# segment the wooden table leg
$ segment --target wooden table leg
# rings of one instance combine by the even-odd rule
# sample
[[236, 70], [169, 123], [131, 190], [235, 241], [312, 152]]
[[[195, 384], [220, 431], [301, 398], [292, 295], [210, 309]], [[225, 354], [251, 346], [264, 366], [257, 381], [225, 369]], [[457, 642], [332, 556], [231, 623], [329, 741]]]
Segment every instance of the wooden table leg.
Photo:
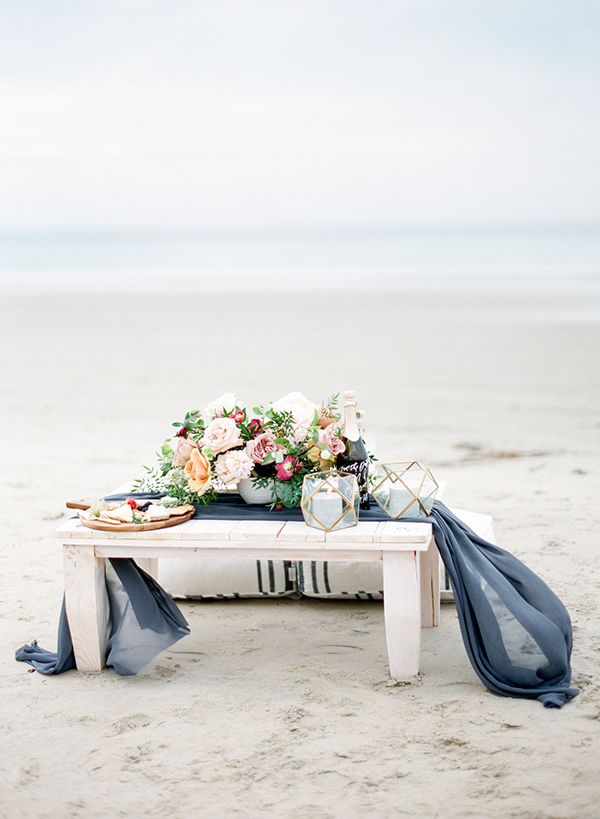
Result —
[[146, 558], [135, 558], [135, 562], [137, 566], [145, 571], [149, 574], [155, 579], [157, 579], [158, 571], [158, 559]]
[[64, 544], [65, 603], [77, 668], [81, 672], [100, 672], [105, 664], [109, 616], [108, 600], [105, 581], [105, 560], [95, 556], [93, 546], [76, 546]]
[[420, 661], [421, 600], [420, 581], [420, 564], [419, 555], [413, 551], [383, 551], [384, 616], [390, 673], [392, 679], [399, 680], [408, 679], [418, 674]]
[[440, 620], [440, 558], [435, 541], [433, 538], [427, 551], [420, 552], [421, 598], [421, 627], [434, 627], [439, 626]]

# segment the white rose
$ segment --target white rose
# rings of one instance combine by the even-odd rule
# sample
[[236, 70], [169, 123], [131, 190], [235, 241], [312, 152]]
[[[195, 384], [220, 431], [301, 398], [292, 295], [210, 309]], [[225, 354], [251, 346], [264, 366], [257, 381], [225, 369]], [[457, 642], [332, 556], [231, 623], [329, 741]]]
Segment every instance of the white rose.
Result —
[[245, 404], [238, 402], [234, 393], [224, 393], [206, 406], [203, 412], [203, 420], [207, 423], [217, 417], [222, 417], [226, 414], [233, 412], [236, 406], [244, 408]]
[[299, 392], [291, 392], [272, 404], [272, 408], [278, 412], [290, 412], [296, 422], [299, 433], [302, 429], [306, 430], [314, 420], [315, 413], [318, 409], [317, 405]]
[[220, 455], [216, 460], [215, 469], [218, 478], [225, 484], [234, 483], [249, 477], [254, 467], [254, 463], [244, 450], [233, 450]]
[[221, 453], [232, 448], [237, 447], [243, 444], [238, 427], [233, 419], [227, 417], [225, 418], [216, 418], [206, 427], [202, 441], [203, 447], [210, 449], [213, 454]]

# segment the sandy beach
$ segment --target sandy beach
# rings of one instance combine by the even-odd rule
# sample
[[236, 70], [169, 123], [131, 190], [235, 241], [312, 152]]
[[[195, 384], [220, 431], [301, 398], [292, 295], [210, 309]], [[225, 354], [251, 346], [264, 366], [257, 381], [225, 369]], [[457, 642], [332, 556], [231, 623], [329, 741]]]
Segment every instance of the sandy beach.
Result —
[[[599, 540], [600, 450], [600, 298], [575, 294], [411, 292], [359, 294], [142, 295], [2, 296], [0, 303], [1, 540], [0, 817], [50, 817], [338, 817], [590, 817], [599, 816], [600, 701]], [[33, 638], [53, 649], [63, 587], [60, 549], [52, 537], [67, 498], [100, 495], [138, 474], [181, 413], [229, 389], [255, 403], [298, 389], [316, 399], [346, 388], [356, 388], [377, 455], [385, 461], [418, 457], [447, 483], [449, 504], [493, 515], [498, 543], [514, 552], [550, 584], [568, 606], [574, 625], [573, 681], [582, 694], [561, 711], [546, 710], [536, 702], [499, 698], [485, 690], [469, 666], [452, 605], [443, 606], [441, 627], [423, 631], [422, 676], [411, 685], [388, 684], [382, 606], [376, 603], [273, 600], [181, 604], [193, 632], [136, 678], [121, 678], [112, 672], [45, 678], [14, 661], [14, 649]]]

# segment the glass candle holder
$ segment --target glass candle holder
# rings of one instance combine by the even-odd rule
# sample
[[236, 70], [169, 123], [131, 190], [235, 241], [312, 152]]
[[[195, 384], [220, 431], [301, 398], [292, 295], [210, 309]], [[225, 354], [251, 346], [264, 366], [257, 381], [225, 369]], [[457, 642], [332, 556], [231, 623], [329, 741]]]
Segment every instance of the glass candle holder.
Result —
[[390, 518], [395, 519], [407, 517], [427, 517], [430, 513], [439, 487], [429, 468], [424, 466], [417, 461], [382, 463], [380, 474], [371, 490], [371, 494], [379, 506]]
[[301, 508], [305, 522], [308, 526], [329, 532], [358, 525], [358, 521], [360, 497], [356, 477], [352, 474], [344, 474], [332, 469], [322, 472], [308, 474], [304, 477], [302, 491]]

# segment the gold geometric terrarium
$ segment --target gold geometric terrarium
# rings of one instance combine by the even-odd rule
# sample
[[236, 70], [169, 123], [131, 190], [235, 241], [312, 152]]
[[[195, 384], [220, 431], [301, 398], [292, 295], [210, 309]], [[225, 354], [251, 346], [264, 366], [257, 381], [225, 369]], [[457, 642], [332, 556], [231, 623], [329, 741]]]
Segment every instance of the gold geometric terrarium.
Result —
[[371, 491], [372, 496], [380, 507], [390, 518], [397, 519], [404, 517], [423, 517], [430, 514], [439, 486], [429, 469], [417, 461], [410, 461], [381, 464], [381, 471]]
[[326, 471], [308, 474], [304, 477], [302, 491], [301, 507], [305, 522], [308, 526], [329, 532], [357, 525], [360, 496], [356, 477], [352, 474], [344, 474], [332, 469]]

